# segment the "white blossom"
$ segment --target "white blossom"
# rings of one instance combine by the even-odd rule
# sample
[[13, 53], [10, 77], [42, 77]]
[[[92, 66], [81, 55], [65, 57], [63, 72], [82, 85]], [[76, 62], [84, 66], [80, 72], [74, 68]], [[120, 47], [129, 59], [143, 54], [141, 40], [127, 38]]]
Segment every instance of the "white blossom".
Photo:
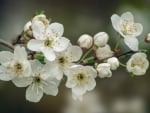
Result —
[[129, 12], [123, 13], [120, 18], [117, 14], [113, 14], [111, 17], [112, 24], [114, 28], [120, 35], [124, 37], [124, 41], [125, 43], [131, 50], [136, 51], [138, 50], [138, 40], [139, 39], [135, 38], [141, 34], [143, 30], [143, 26], [139, 23], [135, 23], [134, 21], [134, 17], [133, 17], [132, 13]]
[[97, 33], [94, 37], [94, 44], [99, 47], [102, 47], [106, 45], [108, 41], [109, 37], [107, 33], [105, 32], [101, 32]]
[[71, 66], [75, 65], [74, 61], [75, 62], [76, 62], [81, 58], [82, 54], [82, 49], [78, 46], [74, 46], [70, 45], [66, 50], [62, 52], [56, 53], [56, 57], [55, 61], [49, 62], [55, 64], [56, 67], [58, 67], [61, 74], [58, 74], [58, 76], [56, 76], [56, 79], [61, 80], [63, 76], [63, 72], [65, 75], [65, 72], [67, 72]]
[[134, 74], [135, 75], [139, 76], [140, 75], [144, 75], [145, 74], [147, 69], [148, 69], [149, 65], [149, 61], [147, 59], [147, 55], [144, 53], [138, 52], [140, 53], [137, 53], [133, 54], [129, 60], [128, 60], [127, 64], [127, 68], [128, 72], [130, 72]]
[[80, 36], [78, 40], [78, 43], [80, 47], [88, 49], [92, 46], [93, 42], [93, 38], [89, 35], [88, 34], [84, 34]]
[[68, 46], [70, 41], [67, 38], [63, 37], [62, 37], [64, 30], [64, 28], [62, 24], [56, 23], [51, 23], [50, 25], [46, 25], [42, 22], [40, 21], [36, 21], [36, 20], [32, 22], [32, 27], [31, 25], [32, 29], [33, 35], [35, 38], [36, 39], [32, 39], [28, 42], [27, 46], [30, 50], [40, 52], [42, 52], [47, 59], [47, 60], [51, 61], [55, 60], [56, 57], [55, 52], [60, 52], [65, 50]]
[[71, 88], [72, 88], [72, 91], [73, 95], [79, 96], [81, 99], [81, 96], [85, 94], [88, 91], [90, 91], [94, 89], [96, 85], [96, 83], [95, 79], [97, 75], [96, 70], [93, 70], [95, 69], [89, 66], [75, 65], [74, 67], [73, 65], [66, 75], [67, 77], [66, 87]]
[[108, 64], [109, 62], [111, 69], [112, 70], [116, 70], [119, 66], [119, 60], [115, 57], [111, 57], [113, 58], [109, 58], [107, 61]]
[[105, 45], [104, 47], [99, 47], [96, 51], [96, 57], [100, 60], [102, 60], [109, 57], [113, 56], [113, 51], [112, 53], [111, 49], [109, 45]]
[[48, 95], [56, 96], [58, 92], [58, 89], [59, 81], [55, 79], [55, 77], [58, 73], [58, 68], [51, 64], [52, 65], [46, 64], [44, 65], [39, 62], [40, 61], [34, 60], [29, 62], [31, 62], [31, 64], [32, 72], [30, 77], [19, 78], [14, 81], [14, 84], [19, 87], [24, 87], [28, 86], [27, 90], [26, 91], [26, 98], [28, 101], [35, 102], [39, 102], [43, 95], [43, 92]]
[[112, 73], [110, 69], [111, 67], [109, 63], [100, 63], [97, 67], [98, 75], [100, 78], [111, 77], [112, 75]]
[[27, 54], [24, 47], [16, 46], [14, 50], [14, 53], [12, 53], [8, 51], [4, 51], [0, 52], [0, 64], [1, 62], [0, 69], [0, 79], [6, 81], [13, 80], [17, 78], [26, 77], [30, 76], [31, 70], [30, 64], [28, 60], [27, 59]]

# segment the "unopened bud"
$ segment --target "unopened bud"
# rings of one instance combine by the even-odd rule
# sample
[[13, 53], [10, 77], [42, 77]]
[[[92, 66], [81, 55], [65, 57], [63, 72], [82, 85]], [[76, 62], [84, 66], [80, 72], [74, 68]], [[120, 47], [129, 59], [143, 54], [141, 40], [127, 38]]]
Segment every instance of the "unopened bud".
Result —
[[109, 45], [105, 45], [104, 47], [99, 47], [96, 51], [96, 57], [100, 60], [105, 60], [103, 59], [108, 58], [112, 56], [113, 56], [113, 51], [112, 53], [111, 49]]
[[25, 24], [24, 28], [24, 32], [28, 32], [26, 31], [31, 30], [31, 23], [32, 25], [31, 21], [29, 21]]
[[112, 75], [112, 73], [110, 69], [110, 64], [108, 63], [102, 63], [97, 66], [98, 75], [100, 78], [111, 77]]
[[83, 35], [79, 37], [78, 42], [79, 46], [83, 48], [89, 49], [91, 47], [93, 43], [93, 39], [90, 35], [86, 34], [83, 34]]
[[115, 57], [111, 57], [113, 58], [109, 58], [107, 61], [108, 64], [109, 62], [111, 69], [112, 70], [116, 70], [119, 66], [119, 60]]
[[150, 33], [148, 33], [145, 39], [145, 42], [150, 43]]
[[102, 47], [106, 45], [108, 41], [109, 37], [107, 33], [105, 32], [101, 32], [97, 33], [94, 37], [94, 44], [99, 47]]

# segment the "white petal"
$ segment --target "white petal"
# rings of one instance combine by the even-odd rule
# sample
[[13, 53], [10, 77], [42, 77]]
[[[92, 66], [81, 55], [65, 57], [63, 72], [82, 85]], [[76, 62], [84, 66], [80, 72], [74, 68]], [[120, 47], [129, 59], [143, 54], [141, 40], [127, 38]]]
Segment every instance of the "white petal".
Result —
[[15, 74], [10, 72], [8, 69], [2, 66], [0, 66], [0, 80], [7, 81], [8, 81], [12, 80], [15, 76]]
[[32, 81], [33, 79], [29, 77], [24, 77], [20, 78], [16, 78], [11, 81], [18, 87], [25, 87], [32, 83]]
[[84, 85], [82, 86], [77, 86], [73, 88], [72, 87], [72, 92], [77, 95], [82, 95], [86, 93], [86, 89]]
[[4, 51], [0, 52], [0, 63], [2, 63], [2, 64], [9, 61], [14, 57], [13, 53], [12, 53], [8, 51]]
[[96, 85], [96, 81], [93, 79], [89, 80], [89, 81], [87, 85], [87, 90], [90, 91], [94, 89]]
[[127, 13], [123, 13], [121, 16], [121, 20], [128, 20], [130, 22], [134, 22], [134, 18], [131, 12], [125, 12]]
[[14, 52], [14, 56], [18, 61], [18, 59], [23, 60], [27, 60], [27, 53], [24, 47], [16, 46]]
[[[72, 98], [75, 100], [79, 100], [81, 102], [83, 99], [83, 95], [79, 95], [72, 93]], [[70, 113], [70, 112], [69, 111], [69, 113]]]
[[30, 61], [24, 61], [23, 64], [23, 74], [22, 75], [23, 77], [27, 77], [31, 76], [31, 70], [32, 72], [31, 67], [31, 66], [29, 62]]
[[142, 24], [138, 23], [135, 23], [136, 31], [136, 36], [138, 36], [143, 32], [143, 28]]
[[88, 72], [91, 76], [92, 78], [96, 78], [97, 74], [96, 70], [92, 67], [90, 66], [86, 66]]
[[44, 93], [48, 94], [46, 95], [51, 95], [56, 96], [58, 94], [58, 90], [57, 85], [55, 82], [51, 81], [47, 81], [49, 80], [43, 82], [45, 83], [41, 84], [43, 85], [43, 89]]
[[54, 61], [56, 57], [55, 53], [54, 52], [51, 48], [46, 48], [42, 50], [43, 53], [47, 60], [52, 61]]
[[40, 88], [39, 87], [37, 84], [33, 84], [29, 86], [26, 91], [26, 98], [28, 101], [35, 102], [39, 102], [43, 95], [43, 90]]
[[112, 24], [114, 29], [118, 32], [120, 32], [120, 26], [119, 28], [120, 21], [120, 17], [118, 15], [114, 14], [111, 16], [111, 18]]
[[32, 23], [32, 27], [31, 25], [32, 29], [33, 35], [35, 38], [40, 40], [44, 38], [45, 28], [46, 26], [40, 21], [35, 21]]
[[68, 47], [70, 42], [67, 38], [63, 37], [60, 38], [56, 41], [55, 42], [53, 48], [56, 52], [60, 52], [65, 50], [66, 48], [67, 50], [67, 46]]
[[27, 48], [33, 51], [39, 51], [40, 52], [42, 47], [44, 47], [44, 43], [40, 40], [31, 39], [27, 44]]
[[41, 78], [45, 80], [48, 78], [56, 78], [57, 80], [61, 80], [63, 76], [63, 72], [56, 63], [51, 63], [51, 62], [47, 64], [42, 68], [44, 69], [42, 73], [41, 71]]
[[66, 51], [65, 53], [67, 57], [68, 56], [70, 62], [74, 62], [79, 60], [81, 58], [82, 54], [83, 53], [81, 48], [78, 46], [70, 46]]
[[31, 70], [32, 68], [32, 73], [36, 73], [40, 72], [43, 67], [43, 64], [39, 63], [41, 62], [37, 60], [30, 60]]
[[58, 36], [58, 38], [62, 36], [64, 32], [64, 28], [62, 24], [58, 23], [53, 23], [49, 25], [46, 30], [47, 35], [51, 35], [53, 38], [57, 38]]
[[66, 83], [66, 87], [68, 88], [72, 88], [76, 86], [77, 85], [76, 81], [72, 80], [68, 80]]
[[138, 43], [139, 45], [138, 39], [137, 39], [134, 37], [129, 37], [127, 38], [128, 37], [124, 38], [124, 41], [127, 46], [132, 50], [134, 51], [138, 51]]

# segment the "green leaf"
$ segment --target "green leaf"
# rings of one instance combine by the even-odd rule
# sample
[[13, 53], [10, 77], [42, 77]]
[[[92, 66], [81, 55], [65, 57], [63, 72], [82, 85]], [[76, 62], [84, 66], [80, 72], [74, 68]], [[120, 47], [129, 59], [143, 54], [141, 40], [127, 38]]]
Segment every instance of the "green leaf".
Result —
[[46, 11], [43, 10], [35, 12], [35, 15], [38, 15], [46, 13], [44, 12]]
[[39, 60], [41, 63], [44, 63], [44, 55], [42, 53], [39, 53], [35, 54], [35, 59]]

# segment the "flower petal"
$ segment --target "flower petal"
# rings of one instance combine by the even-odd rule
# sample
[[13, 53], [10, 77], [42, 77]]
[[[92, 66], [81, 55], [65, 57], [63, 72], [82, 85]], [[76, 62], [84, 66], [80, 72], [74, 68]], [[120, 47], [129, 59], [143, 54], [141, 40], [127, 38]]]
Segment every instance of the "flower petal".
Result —
[[128, 22], [134, 22], [134, 18], [131, 12], [125, 12], [127, 13], [123, 13], [121, 16], [121, 20], [128, 20]]
[[136, 29], [136, 36], [138, 36], [143, 32], [143, 28], [142, 24], [138, 23], [133, 24], [135, 25]]
[[62, 37], [57, 40], [55, 42], [53, 46], [53, 48], [56, 52], [60, 52], [65, 50], [69, 45], [70, 41], [66, 38], [64, 37]]
[[54, 62], [51, 62], [47, 63], [45, 66], [44, 64], [43, 71], [42, 73], [41, 71], [41, 78], [45, 80], [48, 78], [56, 78], [57, 80], [61, 80], [63, 76], [63, 71], [59, 68], [58, 64], [57, 64]]
[[31, 39], [28, 43], [27, 46], [27, 48], [33, 51], [39, 51], [40, 52], [42, 47], [44, 47], [44, 45], [42, 41], [40, 40]]
[[32, 81], [33, 79], [29, 77], [23, 77], [21, 78], [16, 78], [11, 81], [15, 84], [16, 87], [25, 87], [32, 83]]
[[0, 66], [0, 80], [7, 81], [8, 81], [12, 80], [15, 76], [15, 74], [10, 72], [9, 71], [8, 69], [2, 66]]
[[120, 21], [120, 17], [118, 15], [114, 14], [111, 16], [111, 21], [114, 29], [118, 32], [120, 32], [120, 28], [119, 25]]
[[56, 96], [58, 94], [58, 90], [57, 85], [54, 81], [47, 81], [49, 80], [43, 82], [45, 83], [41, 84], [43, 85], [43, 89], [44, 93], [48, 94], [46, 95], [51, 95]]
[[92, 67], [90, 66], [86, 66], [86, 68], [88, 72], [92, 77], [90, 78], [96, 78], [97, 74], [96, 70]]
[[53, 38], [57, 38], [58, 36], [58, 38], [62, 36], [64, 32], [64, 28], [62, 24], [58, 23], [52, 23], [47, 27], [46, 32], [46, 33], [49, 37], [50, 34]]
[[31, 26], [34, 38], [39, 39], [37, 40], [42, 40], [44, 38], [45, 28], [46, 26], [40, 21], [35, 21], [31, 24], [33, 25]]
[[33, 84], [29, 86], [26, 91], [26, 98], [28, 101], [35, 102], [39, 102], [43, 95], [43, 90], [40, 88], [39, 87], [37, 84]]
[[37, 60], [30, 60], [30, 63], [33, 75], [34, 74], [40, 72], [43, 67], [43, 64], [39, 63], [41, 62]]
[[27, 60], [27, 53], [24, 47], [16, 46], [14, 52], [14, 56], [18, 61], [18, 59], [23, 60]]
[[77, 95], [82, 95], [86, 93], [86, 89], [84, 85], [82, 86], [77, 86], [73, 88], [72, 87], [72, 92]]
[[138, 39], [137, 39], [134, 37], [128, 37], [124, 38], [124, 41], [127, 46], [132, 50], [134, 51], [138, 51], [138, 43], [139, 45]]
[[65, 55], [69, 57], [69, 62], [73, 62], [77, 61], [81, 58], [82, 54], [83, 53], [81, 48], [78, 46], [71, 46], [66, 50], [65, 54], [67, 54]]
[[22, 75], [23, 77], [27, 77], [31, 76], [31, 72], [32, 72], [30, 63], [28, 62], [30, 61], [24, 61], [23, 64], [23, 71]]
[[0, 52], [0, 62], [1, 64], [5, 63], [9, 61], [14, 57], [13, 53], [12, 53], [8, 51], [4, 51]]
[[54, 61], [56, 57], [55, 53], [54, 52], [51, 48], [44, 48], [42, 51], [47, 60], [52, 61]]
[[87, 86], [87, 90], [90, 91], [94, 89], [96, 85], [96, 81], [94, 79], [90, 79], [88, 82]]
[[67, 80], [66, 85], [67, 88], [72, 88], [76, 86], [77, 85], [76, 81], [72, 80]]

